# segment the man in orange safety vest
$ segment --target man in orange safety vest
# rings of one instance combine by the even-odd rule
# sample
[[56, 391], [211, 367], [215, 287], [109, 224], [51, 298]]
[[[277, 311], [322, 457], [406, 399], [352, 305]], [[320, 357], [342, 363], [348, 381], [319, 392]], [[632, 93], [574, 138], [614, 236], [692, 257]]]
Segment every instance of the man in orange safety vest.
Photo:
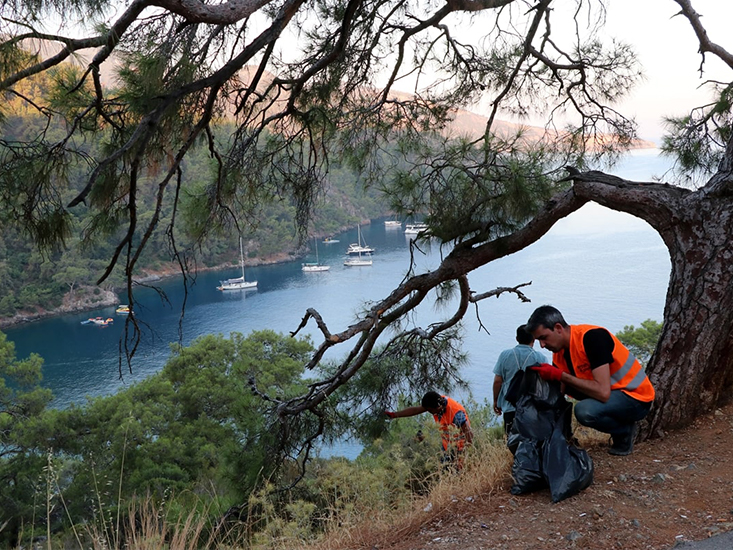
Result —
[[553, 363], [532, 367], [543, 379], [560, 382], [562, 391], [578, 401], [575, 405], [575, 415], [579, 423], [611, 435], [612, 443], [608, 452], [613, 455], [627, 455], [632, 452], [637, 422], [647, 416], [655, 396], [655, 391], [640, 362], [614, 335], [604, 328], [592, 325], [568, 325], [558, 309], [545, 304], [534, 311], [527, 323], [526, 328], [542, 346], [553, 353]]
[[428, 391], [421, 400], [421, 405], [409, 407], [395, 412], [385, 411], [386, 415], [391, 419], [414, 416], [428, 411], [440, 426], [442, 443], [444, 454], [444, 461], [454, 461], [457, 457], [459, 469], [461, 465], [460, 456], [466, 445], [472, 443], [473, 435], [467, 413], [462, 405], [448, 396], [442, 395], [434, 391]]

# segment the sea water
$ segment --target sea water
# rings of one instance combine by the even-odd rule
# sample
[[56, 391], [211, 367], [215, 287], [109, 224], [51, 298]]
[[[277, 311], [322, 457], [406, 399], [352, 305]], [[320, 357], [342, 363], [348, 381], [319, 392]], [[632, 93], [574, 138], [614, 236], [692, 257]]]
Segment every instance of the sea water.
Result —
[[[409, 242], [402, 229], [387, 229], [380, 219], [362, 227], [363, 239], [376, 250], [370, 267], [345, 267], [342, 262], [348, 244], [356, 241], [356, 229], [337, 235], [340, 243], [319, 244], [319, 261], [332, 267], [328, 272], [303, 273], [299, 262], [247, 269], [247, 280], [258, 280], [257, 290], [222, 292], [215, 289], [220, 279], [237, 276], [236, 270], [200, 273], [189, 291], [183, 318], [180, 313], [184, 295], [181, 281], [176, 278], [160, 282], [169, 302], [161, 300], [159, 294], [149, 289], [139, 289], [134, 314], [147, 327], [129, 373], [126, 363], [120, 364], [120, 343], [124, 328], [124, 316], [115, 316], [113, 307], [43, 320], [5, 330], [20, 359], [34, 352], [44, 357], [43, 384], [53, 390], [56, 408], [85, 403], [86, 398], [110, 394], [160, 370], [170, 355], [170, 342], [188, 343], [202, 335], [272, 329], [286, 334], [297, 328], [308, 307], [317, 309], [333, 334], [344, 330], [357, 319], [365, 304], [385, 298], [403, 279], [410, 265]], [[661, 322], [670, 270], [669, 255], [659, 235], [643, 220], [590, 203], [558, 223], [542, 239], [525, 249], [469, 273], [470, 288], [478, 294], [498, 288], [532, 283], [520, 290], [532, 301], [526, 304], [510, 293], [480, 301], [478, 316], [472, 307], [466, 316], [464, 348], [469, 359], [461, 374], [470, 384], [471, 396], [478, 402], [490, 399], [494, 365], [501, 351], [515, 345], [515, 331], [539, 305], [552, 304], [562, 311], [568, 322], [598, 324], [616, 332], [650, 318]], [[656, 150], [637, 151], [612, 171], [621, 177], [648, 182], [654, 175], [663, 173], [669, 163], [656, 155]], [[456, 302], [436, 311], [432, 303], [423, 304], [415, 317], [422, 326], [452, 316]], [[418, 272], [438, 266], [442, 252], [437, 245], [416, 256]], [[112, 326], [81, 325], [81, 321], [96, 316], [116, 318]], [[343, 345], [330, 349], [326, 359], [337, 359], [347, 352]], [[301, 334], [310, 334], [317, 345], [320, 335], [312, 322]], [[353, 454], [347, 445], [344, 454]]]

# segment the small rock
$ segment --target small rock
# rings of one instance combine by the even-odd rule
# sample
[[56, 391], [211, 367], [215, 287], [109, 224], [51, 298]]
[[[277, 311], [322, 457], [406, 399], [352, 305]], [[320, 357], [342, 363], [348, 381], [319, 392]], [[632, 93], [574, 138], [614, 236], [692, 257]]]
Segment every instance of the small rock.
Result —
[[582, 536], [578, 531], [572, 530], [564, 537], [569, 541], [575, 541], [581, 538], [582, 538]]
[[667, 475], [661, 473], [657, 473], [652, 477], [652, 481], [656, 483], [662, 483], [666, 481], [668, 476], [665, 476]]

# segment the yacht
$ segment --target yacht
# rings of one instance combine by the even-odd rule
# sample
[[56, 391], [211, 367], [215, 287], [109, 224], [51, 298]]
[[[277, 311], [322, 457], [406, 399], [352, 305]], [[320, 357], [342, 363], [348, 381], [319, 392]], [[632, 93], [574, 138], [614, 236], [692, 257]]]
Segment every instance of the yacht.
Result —
[[240, 253], [241, 277], [227, 279], [220, 282], [220, 286], [217, 287], [217, 290], [224, 291], [237, 290], [252, 289], [257, 287], [257, 281], [245, 281], [245, 273], [242, 240], [240, 236]]
[[404, 232], [406, 236], [407, 235], [416, 235], [422, 232], [427, 230], [428, 228], [427, 224], [423, 223], [415, 223], [413, 224], [407, 224]]

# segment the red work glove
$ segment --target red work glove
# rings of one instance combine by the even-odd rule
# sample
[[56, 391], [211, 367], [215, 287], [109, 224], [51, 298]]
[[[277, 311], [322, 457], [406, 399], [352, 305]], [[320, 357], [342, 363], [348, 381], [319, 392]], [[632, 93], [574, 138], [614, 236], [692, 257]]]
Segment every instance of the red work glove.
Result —
[[544, 380], [549, 381], [555, 381], [559, 382], [561, 379], [562, 371], [551, 364], [543, 363], [538, 366], [533, 366], [529, 369], [537, 372], [540, 377]]
[[397, 418], [396, 417], [396, 413], [394, 412], [389, 411], [385, 411], [385, 415], [386, 415], [391, 419]]

